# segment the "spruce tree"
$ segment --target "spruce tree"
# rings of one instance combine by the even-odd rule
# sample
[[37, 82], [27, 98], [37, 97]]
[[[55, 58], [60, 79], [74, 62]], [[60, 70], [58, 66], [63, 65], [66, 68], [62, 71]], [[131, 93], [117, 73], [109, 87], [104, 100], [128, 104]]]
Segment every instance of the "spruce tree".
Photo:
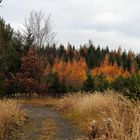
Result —
[[85, 82], [84, 81], [83, 89], [86, 91], [94, 91], [95, 86], [94, 85], [94, 80], [91, 74], [87, 74], [87, 78]]
[[5, 22], [0, 16], [0, 54], [1, 56], [3, 52], [6, 47], [6, 42], [5, 29]]

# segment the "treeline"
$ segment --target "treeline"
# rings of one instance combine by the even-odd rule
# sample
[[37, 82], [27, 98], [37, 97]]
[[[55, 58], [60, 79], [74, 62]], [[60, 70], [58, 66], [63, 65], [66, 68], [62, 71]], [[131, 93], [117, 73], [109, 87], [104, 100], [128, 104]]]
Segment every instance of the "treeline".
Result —
[[82, 90], [89, 91], [102, 91], [108, 89], [112, 89], [116, 90], [121, 91], [126, 95], [130, 97], [140, 97], [140, 58], [140, 54], [136, 54], [131, 51], [127, 52], [120, 48], [117, 50], [111, 50], [107, 47], [105, 48], [97, 47], [90, 41], [86, 44], [82, 45], [78, 48], [70, 44], [69, 42], [67, 46], [62, 45], [62, 44], [57, 47], [55, 43], [37, 44], [34, 40], [36, 39], [29, 27], [27, 32], [15, 32], [14, 29], [1, 18], [0, 19], [0, 96], [11, 96], [16, 93], [28, 94], [29, 95], [36, 93], [40, 96], [52, 95], [53, 96], [60, 96], [69, 92]]

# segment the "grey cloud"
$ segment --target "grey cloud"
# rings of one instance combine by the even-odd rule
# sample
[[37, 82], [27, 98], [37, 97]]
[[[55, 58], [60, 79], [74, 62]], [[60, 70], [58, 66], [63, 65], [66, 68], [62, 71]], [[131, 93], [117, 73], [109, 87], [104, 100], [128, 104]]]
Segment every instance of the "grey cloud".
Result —
[[[107, 1], [99, 0], [19, 0], [3, 0], [3, 8], [0, 8], [0, 15], [3, 16], [6, 21], [11, 23], [16, 29], [20, 27], [24, 21], [25, 16], [28, 16], [31, 9], [38, 10], [42, 9], [47, 14], [52, 13], [52, 18], [55, 24], [56, 24], [55, 29], [58, 33], [57, 39], [61, 42], [61, 41], [66, 42], [70, 41], [74, 43], [74, 44], [78, 44], [89, 39], [97, 40], [97, 44], [101, 44], [105, 43], [105, 46], [110, 44], [113, 48], [113, 46], [123, 45], [127, 48], [135, 48], [136, 51], [140, 51], [139, 46], [140, 46], [140, 14], [139, 16], [140, 10], [140, 0], [105, 0]], [[138, 47], [132, 47], [133, 45]]]

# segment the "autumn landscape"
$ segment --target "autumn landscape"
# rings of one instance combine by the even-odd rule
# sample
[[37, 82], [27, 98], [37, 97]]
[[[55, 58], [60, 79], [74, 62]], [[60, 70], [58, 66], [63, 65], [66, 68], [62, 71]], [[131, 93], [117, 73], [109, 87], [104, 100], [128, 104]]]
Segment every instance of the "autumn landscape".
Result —
[[[105, 46], [99, 45], [86, 34], [89, 30], [85, 31], [82, 23], [78, 24], [77, 19], [74, 14], [70, 16], [68, 10], [62, 9], [67, 13], [66, 16], [60, 14], [60, 20], [64, 18], [71, 21], [70, 23], [78, 26], [73, 26], [74, 34], [70, 31], [68, 36], [72, 43], [67, 40], [67, 31], [61, 27], [62, 32], [57, 32], [55, 24], [53, 20], [53, 14], [48, 14], [43, 7], [43, 4], [48, 4], [50, 8], [54, 7], [57, 11], [56, 5], [53, 2], [41, 0], [43, 3], [42, 5], [35, 0], [41, 10], [33, 10], [36, 6], [34, 3], [32, 6], [32, 0], [25, 6], [29, 12], [24, 18], [24, 22], [19, 28], [16, 22], [20, 22], [17, 14], [15, 21], [11, 20], [12, 13], [4, 12], [8, 9], [8, 5], [15, 7], [10, 2], [0, 1], [0, 89], [0, 140], [140, 140], [140, 60], [139, 37], [134, 38], [135, 28], [132, 35], [134, 42], [128, 37], [131, 33], [126, 35], [124, 40], [126, 41], [125, 45], [118, 41], [122, 40], [119, 37], [113, 38], [114, 36], [107, 37], [95, 33], [100, 38], [95, 38], [102, 44], [103, 42]], [[107, 17], [102, 16], [101, 19], [106, 19], [106, 22], [99, 20], [98, 23], [102, 25], [102, 28], [111, 27], [108, 25], [113, 25], [114, 30], [119, 30], [116, 25], [112, 16]], [[80, 5], [82, 10], [85, 3], [81, 0], [76, 2], [66, 0], [66, 4]], [[104, 2], [98, 3], [87, 0], [90, 4], [84, 6], [92, 9], [91, 4], [108, 6]], [[71, 28], [67, 22], [63, 23], [56, 20], [56, 24], [62, 23], [63, 27]], [[110, 43], [115, 44], [116, 40], [121, 45], [113, 48]], [[82, 40], [84, 32], [87, 40], [84, 44]], [[82, 32], [77, 36], [78, 28], [81, 27]], [[82, 42], [79, 44], [73, 43], [75, 39]], [[86, 15], [84, 23], [88, 23], [88, 19]], [[21, 9], [22, 16], [26, 10]], [[14, 5], [18, 7], [17, 1], [15, 0]], [[131, 6], [126, 4], [127, 11]], [[123, 17], [123, 12], [118, 16]], [[105, 39], [110, 45], [106, 44]], [[84, 13], [79, 16], [85, 16]], [[73, 18], [76, 18], [73, 23]], [[129, 31], [132, 29], [129, 26]], [[93, 28], [89, 33], [93, 31]]]

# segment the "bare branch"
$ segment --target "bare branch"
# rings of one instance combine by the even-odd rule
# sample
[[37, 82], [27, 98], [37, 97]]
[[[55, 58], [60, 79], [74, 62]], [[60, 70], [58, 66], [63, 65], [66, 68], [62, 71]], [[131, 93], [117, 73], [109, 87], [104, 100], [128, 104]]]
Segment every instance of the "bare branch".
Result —
[[39, 47], [41, 47], [49, 43], [52, 43], [56, 35], [56, 34], [57, 33], [53, 32], [54, 24], [53, 24], [51, 19], [51, 15], [50, 15], [46, 17], [44, 12], [40, 11], [41, 12], [31, 11], [29, 18], [25, 18], [25, 24], [24, 22], [25, 32], [26, 32], [30, 30], [30, 31], [34, 37], [34, 43]]

